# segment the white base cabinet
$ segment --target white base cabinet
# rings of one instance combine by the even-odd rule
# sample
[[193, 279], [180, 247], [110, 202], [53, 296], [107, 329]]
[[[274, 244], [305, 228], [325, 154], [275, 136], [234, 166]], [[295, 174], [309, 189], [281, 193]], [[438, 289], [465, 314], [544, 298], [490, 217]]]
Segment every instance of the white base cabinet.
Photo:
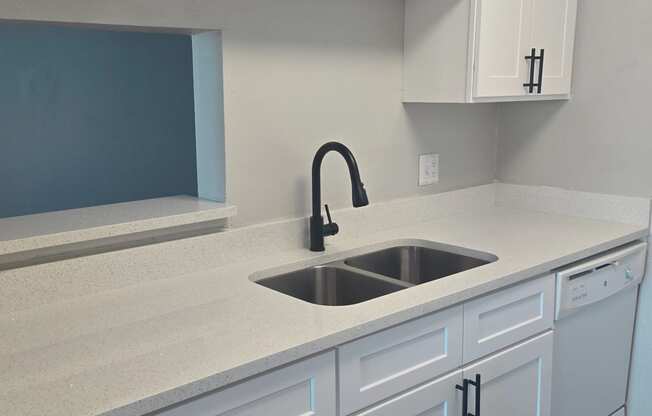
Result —
[[[487, 416], [551, 416], [550, 405], [552, 375], [553, 333], [551, 331], [542, 335], [484, 359], [472, 365], [420, 386], [361, 412], [355, 416], [457, 416], [462, 414], [466, 402], [467, 414]], [[479, 375], [480, 389], [469, 383], [467, 393], [463, 393], [464, 379], [475, 382]], [[481, 395], [476, 403], [476, 398], [478, 390]]]
[[210, 393], [192, 400], [156, 413], [157, 416], [336, 416], [336, 401], [335, 352], [331, 351], [263, 375], [214, 393]]
[[458, 306], [420, 318], [393, 328], [360, 339], [338, 347], [339, 369], [340, 415], [347, 415], [427, 381], [461, 367], [462, 363], [462, 338], [463, 314], [462, 307]]
[[396, 397], [373, 407], [356, 415], [359, 416], [459, 416], [461, 411], [462, 397], [456, 387], [463, 384], [463, 374], [461, 370], [455, 372], [411, 390]]
[[464, 303], [464, 364], [468, 363], [542, 332], [553, 326], [555, 301], [555, 280], [552, 274]]
[[551, 416], [551, 400], [552, 374], [553, 339], [553, 333], [551, 331], [540, 336], [482, 360], [477, 363], [465, 368], [463, 374], [466, 379], [475, 380], [476, 375], [480, 375], [480, 411], [475, 407], [477, 389], [472, 386], [469, 387], [468, 402], [468, 411], [474, 414], [480, 414], [484, 416]]

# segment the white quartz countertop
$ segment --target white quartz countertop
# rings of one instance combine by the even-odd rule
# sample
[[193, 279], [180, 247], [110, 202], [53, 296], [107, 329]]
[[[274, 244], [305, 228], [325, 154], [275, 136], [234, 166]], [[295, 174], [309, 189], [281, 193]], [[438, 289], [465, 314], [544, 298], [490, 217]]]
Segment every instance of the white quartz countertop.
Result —
[[[604, 250], [647, 236], [646, 227], [504, 208], [494, 208], [480, 214], [463, 214], [330, 244], [322, 255], [303, 250], [288, 251], [250, 261], [172, 278], [158, 280], [0, 316], [0, 413], [5, 416], [20, 415], [76, 416], [102, 414], [119, 415], [139, 415], [226, 385], [402, 322], [527, 279]], [[356, 305], [343, 307], [316, 306], [281, 294], [251, 282], [249, 277], [254, 273], [289, 264], [315, 265], [399, 240], [425, 240], [453, 245], [494, 254], [500, 259], [491, 264]]]

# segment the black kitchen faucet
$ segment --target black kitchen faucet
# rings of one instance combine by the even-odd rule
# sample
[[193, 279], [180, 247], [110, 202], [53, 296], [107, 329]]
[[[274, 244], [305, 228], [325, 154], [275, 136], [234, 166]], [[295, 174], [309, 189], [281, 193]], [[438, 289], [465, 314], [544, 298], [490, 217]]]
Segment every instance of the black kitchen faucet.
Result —
[[337, 224], [332, 222], [328, 204], [325, 207], [329, 223], [325, 224], [321, 213], [321, 166], [325, 155], [332, 151], [338, 152], [344, 158], [349, 170], [352, 188], [352, 200], [353, 206], [357, 208], [369, 205], [367, 194], [361, 181], [357, 163], [351, 151], [344, 145], [338, 142], [328, 142], [319, 148], [314, 158], [312, 168], [312, 216], [310, 222], [310, 250], [320, 252], [325, 250], [324, 243], [324, 237], [334, 235], [339, 232], [339, 228]]

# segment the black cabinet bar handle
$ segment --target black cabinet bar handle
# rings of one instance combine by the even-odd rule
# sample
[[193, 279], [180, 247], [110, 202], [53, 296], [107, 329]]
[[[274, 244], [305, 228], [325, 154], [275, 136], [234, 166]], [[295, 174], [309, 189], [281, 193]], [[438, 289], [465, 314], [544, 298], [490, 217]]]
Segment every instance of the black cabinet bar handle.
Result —
[[537, 89], [538, 95], [542, 93], [543, 80], [544, 68], [544, 54], [545, 50], [541, 48], [541, 52], [539, 58], [538, 56], [539, 62], [539, 76], [537, 85]]
[[462, 405], [462, 416], [468, 416], [468, 394], [469, 380], [465, 379], [463, 381], [463, 386], [457, 385], [456, 384], [456, 389], [461, 391], [463, 392]]
[[535, 69], [535, 63], [537, 58], [536, 53], [536, 49], [532, 47], [531, 55], [525, 56], [525, 59], [530, 62], [529, 83], [524, 83], [523, 86], [527, 88], [529, 93], [533, 93], [535, 85], [534, 83]]
[[467, 382], [475, 387], [475, 415], [468, 413], [468, 416], [481, 416], [481, 375], [476, 373], [475, 381], [469, 380]]

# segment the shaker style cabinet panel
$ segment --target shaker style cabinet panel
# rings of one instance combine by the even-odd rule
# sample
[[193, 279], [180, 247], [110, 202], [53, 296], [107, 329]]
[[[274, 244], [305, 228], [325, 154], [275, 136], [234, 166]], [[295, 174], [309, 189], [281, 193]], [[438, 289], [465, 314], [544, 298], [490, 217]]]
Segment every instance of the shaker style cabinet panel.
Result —
[[355, 416], [443, 416], [472, 415], [495, 416], [515, 415], [522, 416], [551, 416], [551, 393], [553, 342], [553, 332], [549, 331], [541, 335], [489, 356], [466, 367], [448, 374], [399, 394], [355, 414]]
[[340, 415], [347, 415], [458, 368], [462, 366], [462, 307], [458, 306], [420, 318], [415, 320], [338, 347], [339, 369]]
[[479, 375], [480, 386], [469, 385], [466, 401], [470, 413], [485, 416], [504, 416], [508, 415], [529, 416], [551, 416], [551, 393], [552, 373], [553, 333], [550, 331], [538, 337], [501, 352], [464, 369], [463, 378], [476, 382]]
[[531, 15], [531, 0], [477, 0], [476, 9], [477, 18], [476, 41], [477, 47], [475, 57], [475, 97], [522, 96], [526, 94], [526, 90], [523, 85], [528, 75], [528, 65], [525, 65], [524, 58], [527, 54], [530, 47], [529, 36], [530, 28], [526, 21]]
[[555, 280], [553, 275], [548, 275], [472, 300], [464, 304], [464, 363], [468, 363], [532, 336], [543, 332], [553, 327], [555, 299], [554, 300]]
[[457, 390], [456, 386], [462, 385], [462, 371], [460, 370], [409, 391], [364, 411], [357, 414], [357, 416], [459, 416], [461, 409], [461, 404], [462, 396], [461, 392]]
[[570, 98], [577, 0], [406, 0], [403, 90], [404, 102], [483, 102], [552, 99], [565, 99]]
[[271, 372], [217, 392], [205, 395], [160, 412], [155, 416], [267, 416], [272, 415], [295, 416], [336, 416], [336, 398], [335, 353], [332, 351]]
[[573, 64], [573, 56], [577, 10], [577, 0], [532, 0], [531, 47], [536, 49], [540, 56], [542, 49], [545, 53], [543, 67], [542, 95], [570, 95]]

